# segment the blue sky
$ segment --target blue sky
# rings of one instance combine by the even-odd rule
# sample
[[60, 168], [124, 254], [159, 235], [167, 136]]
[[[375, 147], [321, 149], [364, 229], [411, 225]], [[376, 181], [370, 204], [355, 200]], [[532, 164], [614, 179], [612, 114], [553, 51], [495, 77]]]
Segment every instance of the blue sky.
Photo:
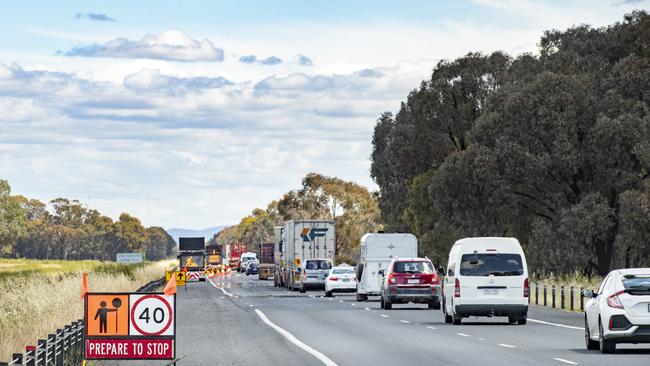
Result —
[[438, 60], [457, 57], [471, 51], [491, 52], [499, 49], [514, 55], [535, 50], [543, 30], [584, 23], [601, 26], [620, 20], [624, 14], [636, 8], [647, 8], [648, 2], [635, 0], [591, 1], [474, 0], [458, 1], [244, 1], [57, 1], [24, 1], [4, 5], [0, 22], [0, 96], [0, 178], [9, 179], [14, 192], [47, 201], [60, 196], [78, 199], [114, 218], [124, 211], [139, 216], [146, 225], [195, 228], [236, 223], [241, 217], [298, 186], [302, 177], [311, 170], [352, 180], [376, 190], [369, 176], [370, 141], [375, 119], [385, 110], [395, 111], [411, 89], [428, 76]]

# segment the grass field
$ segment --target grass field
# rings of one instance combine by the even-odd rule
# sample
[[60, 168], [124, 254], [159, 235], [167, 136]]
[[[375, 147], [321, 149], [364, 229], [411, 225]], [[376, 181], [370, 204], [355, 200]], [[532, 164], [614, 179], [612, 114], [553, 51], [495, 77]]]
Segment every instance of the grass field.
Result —
[[98, 292], [134, 291], [145, 283], [164, 276], [164, 272], [175, 265], [175, 260], [147, 263], [143, 265], [118, 265], [114, 263], [94, 261], [56, 261], [8, 260], [2, 259], [0, 265], [0, 361], [8, 361], [12, 353], [23, 351], [25, 346], [36, 344], [38, 339], [73, 321], [83, 317], [83, 302], [80, 298], [82, 271], [88, 272], [90, 290]]

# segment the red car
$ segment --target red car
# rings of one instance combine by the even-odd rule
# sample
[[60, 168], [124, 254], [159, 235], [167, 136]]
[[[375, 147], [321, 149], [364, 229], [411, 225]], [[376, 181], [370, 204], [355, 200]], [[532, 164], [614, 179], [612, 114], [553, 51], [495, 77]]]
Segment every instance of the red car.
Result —
[[393, 304], [416, 303], [426, 303], [430, 309], [440, 309], [440, 305], [441, 293], [439, 279], [434, 266], [428, 258], [394, 258], [386, 270], [381, 270], [382, 279], [381, 294], [381, 308], [388, 310], [392, 309]]

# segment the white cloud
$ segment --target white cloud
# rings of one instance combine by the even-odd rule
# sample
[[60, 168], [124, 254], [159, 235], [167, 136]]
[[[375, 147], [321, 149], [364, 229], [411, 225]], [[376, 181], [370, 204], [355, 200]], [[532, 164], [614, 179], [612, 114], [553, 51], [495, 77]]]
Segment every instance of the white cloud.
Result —
[[206, 39], [198, 41], [177, 30], [168, 30], [155, 35], [147, 35], [139, 40], [131, 40], [124, 38], [117, 38], [102, 44], [97, 44], [78, 46], [62, 54], [67, 56], [100, 57], [135, 58], [144, 58], [186, 62], [201, 61], [212, 61], [221, 62], [224, 58], [224, 50], [214, 46], [212, 42]]

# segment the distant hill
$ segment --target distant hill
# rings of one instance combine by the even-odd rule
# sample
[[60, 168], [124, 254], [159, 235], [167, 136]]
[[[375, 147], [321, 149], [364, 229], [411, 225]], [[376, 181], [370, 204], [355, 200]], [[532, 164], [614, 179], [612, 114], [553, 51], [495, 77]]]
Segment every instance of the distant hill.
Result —
[[178, 245], [179, 237], [205, 237], [207, 241], [210, 238], [215, 234], [219, 232], [229, 225], [222, 225], [203, 229], [199, 230], [190, 229], [176, 228], [168, 229], [167, 232], [173, 237]]

